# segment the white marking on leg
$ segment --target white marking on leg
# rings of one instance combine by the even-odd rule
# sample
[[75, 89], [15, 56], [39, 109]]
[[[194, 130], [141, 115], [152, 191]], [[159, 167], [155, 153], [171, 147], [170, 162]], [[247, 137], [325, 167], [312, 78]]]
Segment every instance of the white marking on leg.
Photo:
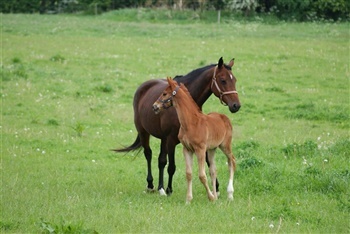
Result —
[[167, 195], [164, 189], [162, 187], [159, 191], [159, 194], [162, 196], [167, 196]]
[[227, 189], [228, 194], [228, 198], [229, 200], [233, 200], [233, 191], [234, 193], [233, 180], [231, 179], [230, 178]]

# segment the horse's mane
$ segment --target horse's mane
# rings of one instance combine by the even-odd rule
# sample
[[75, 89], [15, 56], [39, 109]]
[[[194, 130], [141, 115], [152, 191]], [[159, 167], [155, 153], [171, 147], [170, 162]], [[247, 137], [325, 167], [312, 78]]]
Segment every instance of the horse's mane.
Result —
[[[203, 72], [217, 65], [218, 64], [212, 64], [210, 65], [209, 65], [193, 70], [187, 74], [185, 75], [178, 75], [174, 77], [174, 81], [175, 79], [178, 83], [191, 82], [198, 78]], [[232, 68], [226, 65], [225, 64], [225, 68], [229, 70]]]

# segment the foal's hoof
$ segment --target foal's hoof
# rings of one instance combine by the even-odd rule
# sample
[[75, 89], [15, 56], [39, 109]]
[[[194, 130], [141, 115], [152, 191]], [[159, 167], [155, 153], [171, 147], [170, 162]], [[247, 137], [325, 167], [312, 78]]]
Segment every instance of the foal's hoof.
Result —
[[215, 201], [216, 199], [216, 197], [211, 193], [212, 194], [208, 194], [208, 199], [211, 201]]
[[229, 194], [228, 196], [228, 200], [231, 201], [233, 201], [233, 194]]

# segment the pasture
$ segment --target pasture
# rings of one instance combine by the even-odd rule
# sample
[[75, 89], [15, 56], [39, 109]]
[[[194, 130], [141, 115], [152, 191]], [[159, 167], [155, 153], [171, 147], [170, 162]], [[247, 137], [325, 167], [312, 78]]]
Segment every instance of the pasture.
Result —
[[[244, 233], [253, 232], [274, 233], [281, 232], [288, 233], [303, 232], [348, 233], [350, 228], [349, 160], [350, 148], [349, 132], [350, 122], [349, 24], [307, 23], [266, 23], [259, 21], [246, 22], [227, 19], [220, 24], [187, 20], [180, 23], [169, 20], [165, 23], [142, 20], [144, 11], [126, 20], [124, 14], [113, 12], [98, 16], [38, 15], [1, 15], [1, 174], [1, 204], [0, 229], [2, 233], [158, 233], [195, 233]], [[226, 195], [228, 173], [225, 155], [218, 150], [215, 158], [220, 186], [221, 196], [216, 202], [209, 202], [204, 189], [197, 176], [197, 162], [194, 163], [193, 192], [194, 199], [190, 205], [185, 205], [186, 187], [185, 166], [181, 144], [176, 147], [176, 171], [173, 184], [174, 192], [170, 197], [162, 197], [157, 193], [146, 193], [146, 161], [142, 153], [117, 154], [109, 150], [132, 144], [137, 134], [133, 122], [132, 98], [136, 88], [145, 80], [189, 73], [194, 69], [217, 62], [222, 55], [226, 64], [233, 56], [235, 60], [233, 71], [238, 80], [237, 89], [242, 106], [239, 112], [233, 114], [212, 95], [202, 108], [204, 113], [215, 111], [228, 115], [234, 127], [232, 149], [237, 161], [234, 200], [228, 203]], [[153, 175], [157, 186], [158, 174], [157, 161], [160, 140], [152, 138], [153, 160]]]

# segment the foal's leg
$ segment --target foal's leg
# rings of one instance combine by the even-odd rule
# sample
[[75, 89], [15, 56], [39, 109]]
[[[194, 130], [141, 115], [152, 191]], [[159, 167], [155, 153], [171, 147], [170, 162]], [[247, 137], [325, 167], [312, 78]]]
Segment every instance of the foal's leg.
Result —
[[209, 169], [212, 183], [213, 190], [213, 194], [216, 200], [218, 197], [217, 191], [216, 189], [216, 185], [217, 173], [216, 166], [214, 158], [215, 154], [215, 149], [212, 149], [207, 151], [208, 160], [210, 164], [210, 165]]
[[200, 150], [196, 150], [196, 153], [198, 161], [198, 165], [199, 169], [198, 170], [199, 174], [199, 178], [202, 183], [204, 186], [207, 192], [208, 198], [209, 200], [213, 201], [215, 198], [211, 191], [210, 190], [207, 180], [206, 174], [205, 171], [205, 150], [199, 149]]
[[228, 194], [228, 198], [229, 200], [233, 200], [234, 186], [233, 188], [234, 173], [236, 165], [234, 156], [232, 153], [231, 148], [231, 144], [228, 144], [220, 146], [220, 148], [226, 156], [228, 161], [229, 177], [229, 181], [227, 189]]
[[185, 158], [186, 168], [186, 172], [187, 188], [186, 203], [190, 203], [193, 198], [192, 193], [192, 174], [193, 156], [193, 152], [189, 151], [184, 147], [183, 148], [183, 153]]
[[[217, 196], [219, 197], [220, 194], [219, 189], [219, 182], [217, 178], [216, 179], [216, 185], [215, 189], [216, 187]], [[208, 157], [208, 152], [206, 152], [206, 162], [209, 169], [210, 167], [210, 163]]]

